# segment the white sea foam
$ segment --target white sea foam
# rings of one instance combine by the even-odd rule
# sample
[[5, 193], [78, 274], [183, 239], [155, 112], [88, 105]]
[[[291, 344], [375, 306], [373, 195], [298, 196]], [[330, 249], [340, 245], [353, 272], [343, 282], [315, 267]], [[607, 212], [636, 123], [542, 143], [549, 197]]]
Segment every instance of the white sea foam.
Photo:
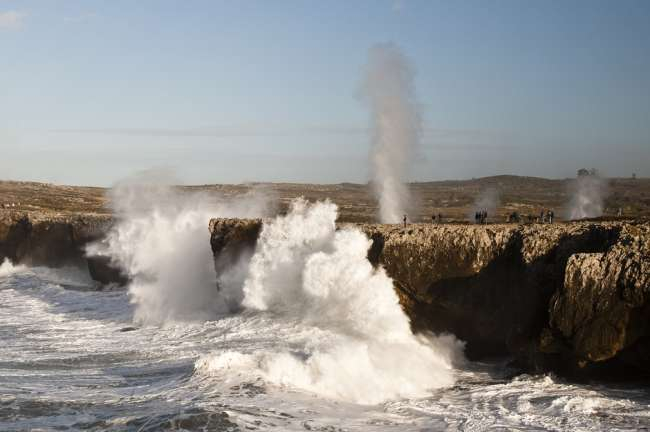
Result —
[[[515, 379], [503, 378], [504, 364], [466, 364], [453, 370], [458, 385], [434, 390], [424, 398], [393, 399], [378, 405], [360, 405], [296, 389], [294, 377], [284, 385], [270, 385], [268, 361], [286, 355], [308, 359], [309, 353], [332, 353], [339, 379], [354, 379], [343, 374], [354, 356], [338, 357], [335, 348], [342, 339], [340, 331], [307, 324], [299, 318], [268, 311], [245, 311], [201, 323], [179, 323], [162, 327], [146, 326], [125, 332], [121, 330], [130, 325], [133, 306], [124, 291], [67, 290], [52, 280], [77, 278], [69, 269], [61, 269], [57, 275], [38, 266], [0, 280], [0, 357], [2, 361], [1, 401], [5, 415], [0, 415], [0, 430], [80, 430], [84, 429], [153, 431], [182, 426], [186, 429], [321, 430], [374, 431], [473, 430], [570, 430], [575, 431], [638, 430], [650, 428], [650, 396], [644, 386], [612, 386], [571, 384], [554, 377], [522, 376]], [[401, 359], [397, 367], [406, 373], [410, 363]], [[374, 393], [375, 382], [358, 390]], [[309, 375], [306, 385], [314, 385]], [[350, 353], [357, 355], [355, 344]]]
[[267, 200], [255, 193], [234, 201], [199, 192], [179, 192], [172, 185], [175, 181], [166, 175], [157, 173], [147, 173], [117, 184], [111, 191], [111, 203], [119, 220], [103, 240], [87, 247], [88, 255], [108, 256], [120, 268], [125, 270], [130, 278], [129, 291], [132, 302], [136, 305], [135, 320], [142, 323], [161, 324], [176, 321], [204, 321], [230, 309], [218, 292], [207, 227], [211, 217], [258, 217], [264, 214]]
[[219, 373], [224, 364], [245, 367], [278, 385], [299, 388], [331, 398], [346, 400], [364, 404], [372, 404], [395, 398], [426, 396], [431, 389], [453, 385], [452, 362], [461, 357], [461, 344], [452, 337], [413, 336], [408, 319], [401, 309], [391, 280], [382, 269], [374, 269], [365, 256], [372, 242], [360, 231], [351, 228], [335, 231], [336, 206], [329, 202], [310, 204], [303, 200], [293, 201], [290, 213], [264, 225], [244, 286], [244, 307], [268, 312], [278, 319], [293, 322], [296, 328], [313, 327], [315, 332], [306, 334], [300, 345], [284, 350], [273, 349], [234, 357], [232, 352], [216, 354], [213, 359], [204, 359], [197, 364], [197, 368]]
[[26, 270], [26, 266], [22, 265], [15, 265], [6, 257], [0, 266], [0, 277], [7, 277], [19, 272]]

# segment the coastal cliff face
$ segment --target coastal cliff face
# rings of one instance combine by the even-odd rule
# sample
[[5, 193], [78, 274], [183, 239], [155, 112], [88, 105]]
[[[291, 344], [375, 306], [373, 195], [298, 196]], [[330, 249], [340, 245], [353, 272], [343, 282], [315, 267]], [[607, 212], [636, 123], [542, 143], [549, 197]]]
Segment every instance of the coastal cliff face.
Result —
[[541, 349], [570, 358], [569, 364], [575, 369], [590, 370], [597, 374], [609, 372], [612, 368], [623, 377], [634, 375], [650, 376], [650, 225], [622, 225], [616, 243], [603, 252], [574, 254], [569, 260], [566, 267], [564, 283], [553, 295], [549, 309], [549, 327], [553, 335], [551, 342], [561, 342], [557, 344], [542, 343]]
[[[649, 378], [650, 371], [650, 223], [577, 222], [564, 224], [500, 225], [411, 224], [407, 226], [371, 224], [340, 224], [339, 229], [351, 226], [360, 229], [373, 241], [367, 257], [374, 265], [383, 267], [392, 279], [402, 307], [409, 317], [414, 331], [450, 332], [467, 343], [466, 354], [471, 359], [510, 355], [526, 370], [537, 371], [552, 370], [575, 377]], [[57, 267], [67, 265], [87, 267], [92, 278], [104, 284], [124, 284], [128, 281], [106, 258], [85, 257], [85, 245], [102, 237], [114, 222], [110, 216], [93, 214], [59, 215], [2, 211], [0, 215], [0, 262], [6, 257], [17, 263]], [[253, 252], [264, 221], [257, 219], [212, 219], [209, 226], [216, 273], [220, 274]]]
[[[369, 224], [341, 225], [358, 227], [373, 240], [367, 257], [373, 264], [383, 266], [392, 278], [403, 308], [410, 318], [414, 331], [450, 332], [466, 342], [466, 353], [471, 360], [492, 356], [511, 355], [528, 370], [552, 370], [576, 376], [611, 375], [625, 367], [639, 376], [650, 370], [647, 362], [650, 343], [648, 311], [650, 229], [648, 225], [617, 222], [579, 223], [544, 225], [449, 225], [415, 224], [407, 226]], [[235, 251], [254, 247], [257, 235], [264, 224], [261, 220], [236, 220], [214, 219], [210, 225], [212, 247], [217, 262], [227, 259], [229, 246]]]
[[124, 284], [125, 279], [118, 270], [112, 267], [107, 259], [99, 257], [86, 257], [84, 250], [86, 244], [99, 239], [107, 232], [112, 223], [112, 218], [106, 215], [86, 214], [64, 215], [41, 214], [34, 212], [1, 212], [0, 217], [0, 262], [7, 258], [13, 262], [36, 266], [62, 267], [67, 266], [87, 267], [92, 278], [103, 284], [113, 283]]

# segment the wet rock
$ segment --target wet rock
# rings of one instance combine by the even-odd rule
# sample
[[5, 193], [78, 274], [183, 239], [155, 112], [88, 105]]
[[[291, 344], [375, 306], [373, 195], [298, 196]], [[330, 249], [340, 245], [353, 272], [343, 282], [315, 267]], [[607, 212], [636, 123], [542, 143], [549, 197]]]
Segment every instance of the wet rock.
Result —
[[62, 267], [67, 266], [87, 267], [91, 276], [96, 280], [105, 284], [111, 283], [124, 284], [126, 279], [106, 259], [85, 257], [85, 245], [99, 239], [111, 228], [112, 220], [111, 216], [88, 213], [69, 215], [33, 212], [0, 212], [0, 262], [6, 258], [13, 262], [36, 266]]
[[110, 258], [101, 256], [95, 256], [91, 257], [86, 257], [87, 265], [89, 273], [92, 279], [104, 285], [109, 285], [113, 284], [119, 286], [126, 286], [129, 281], [128, 276], [125, 275], [122, 270], [118, 268], [111, 262]]
[[262, 219], [246, 219], [224, 218], [222, 219], [212, 219], [209, 224], [210, 240], [211, 246], [215, 259], [215, 269], [217, 274], [221, 274], [224, 270], [235, 264], [246, 255], [251, 255], [262, 227]]

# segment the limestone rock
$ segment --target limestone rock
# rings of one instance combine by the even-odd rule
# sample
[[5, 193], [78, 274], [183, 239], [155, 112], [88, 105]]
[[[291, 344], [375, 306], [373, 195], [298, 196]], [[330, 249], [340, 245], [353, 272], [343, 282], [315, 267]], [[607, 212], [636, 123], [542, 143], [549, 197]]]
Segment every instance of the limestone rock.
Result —
[[599, 363], [607, 366], [613, 359], [623, 367], [649, 372], [650, 346], [647, 342], [650, 338], [650, 227], [646, 225], [625, 225], [621, 231], [619, 241], [603, 253], [579, 254], [573, 255], [567, 263], [564, 284], [553, 296], [550, 306], [550, 327], [567, 346], [569, 357], [566, 361], [572, 362], [574, 367], [583, 368]]
[[65, 214], [30, 212], [2, 212], [0, 214], [0, 262], [6, 258], [15, 263], [22, 263], [27, 265], [56, 267], [67, 266], [87, 267], [92, 277], [104, 284], [111, 283], [125, 284], [125, 278], [106, 259], [85, 257], [85, 244], [100, 239], [110, 228], [112, 221], [111, 216], [89, 213], [69, 215]]
[[[608, 363], [607, 373], [614, 373], [618, 363], [633, 364], [639, 376], [650, 371], [650, 337], [647, 330], [648, 321], [649, 224], [639, 223], [589, 221], [564, 224], [498, 225], [422, 224], [400, 225], [354, 224], [373, 240], [367, 258], [375, 265], [383, 266], [392, 278], [403, 308], [409, 317], [415, 331], [450, 332], [466, 342], [468, 356], [474, 359], [507, 355], [513, 356], [528, 370], [555, 370], [571, 374], [578, 368], [590, 372], [589, 365]], [[210, 224], [215, 260], [223, 259], [223, 252], [254, 248], [263, 221], [256, 220], [215, 219]]]

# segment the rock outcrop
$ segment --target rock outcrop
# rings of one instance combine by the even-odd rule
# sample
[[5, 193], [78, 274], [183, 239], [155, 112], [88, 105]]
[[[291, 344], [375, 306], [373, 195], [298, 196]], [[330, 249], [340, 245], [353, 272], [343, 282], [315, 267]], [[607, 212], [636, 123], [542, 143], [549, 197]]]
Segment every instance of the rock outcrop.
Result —
[[552, 296], [549, 311], [549, 325], [541, 346], [542, 351], [560, 356], [563, 366], [578, 374], [606, 375], [613, 371], [624, 377], [641, 376], [650, 378], [650, 225], [622, 225], [617, 243], [603, 252], [574, 254], [570, 258], [566, 266], [564, 283]]
[[62, 267], [67, 266], [87, 267], [92, 278], [104, 284], [112, 283], [123, 284], [127, 281], [118, 269], [113, 268], [108, 260], [100, 257], [86, 257], [85, 252], [85, 245], [102, 237], [112, 225], [112, 218], [106, 215], [86, 214], [65, 215], [31, 212], [0, 212], [0, 262], [7, 258], [13, 262], [36, 266]]
[[[616, 374], [623, 367], [632, 367], [637, 377], [650, 370], [647, 362], [650, 344], [648, 302], [650, 225], [619, 222], [588, 222], [550, 225], [449, 225], [415, 224], [404, 227], [394, 225], [354, 224], [373, 240], [367, 257], [373, 264], [383, 266], [392, 278], [403, 308], [410, 318], [414, 331], [427, 330], [452, 333], [467, 343], [466, 352], [471, 359], [510, 355], [528, 370], [552, 370], [577, 376], [588, 376], [602, 370], [605, 376]], [[210, 225], [212, 245], [216, 261], [223, 261], [230, 251], [253, 248], [263, 222], [259, 220], [214, 219]]]
[[246, 219], [224, 218], [222, 219], [212, 219], [209, 224], [210, 240], [211, 247], [215, 258], [215, 269], [217, 274], [221, 274], [225, 269], [233, 265], [241, 258], [243, 254], [252, 252], [262, 227], [262, 219]]

